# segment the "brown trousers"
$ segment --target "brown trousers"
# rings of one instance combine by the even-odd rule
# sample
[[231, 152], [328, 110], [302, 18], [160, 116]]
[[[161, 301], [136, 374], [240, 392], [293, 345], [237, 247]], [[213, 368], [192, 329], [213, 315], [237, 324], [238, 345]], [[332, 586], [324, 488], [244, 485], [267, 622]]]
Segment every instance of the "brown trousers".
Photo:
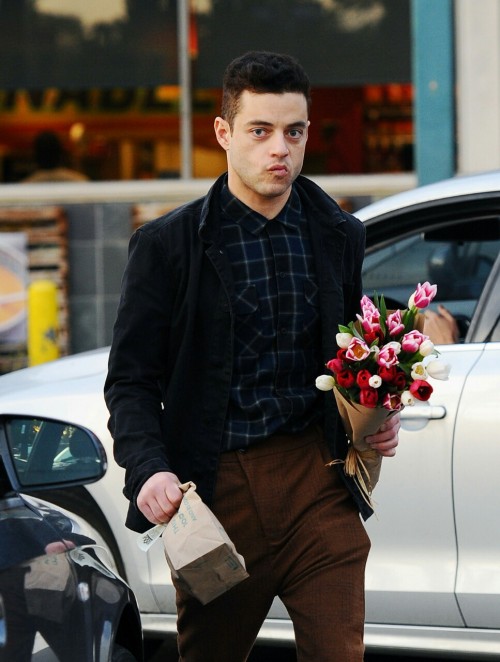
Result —
[[297, 436], [277, 435], [260, 445], [247, 450], [225, 453], [221, 458], [214, 501], [212, 508], [245, 560], [250, 577], [206, 606], [177, 589], [179, 660], [183, 662], [245, 662], [275, 596], [281, 597], [293, 623], [298, 662], [362, 662], [364, 651], [363, 639], [364, 619], [364, 573], [370, 542], [352, 500], [334, 468], [325, 466], [330, 459], [319, 428]]

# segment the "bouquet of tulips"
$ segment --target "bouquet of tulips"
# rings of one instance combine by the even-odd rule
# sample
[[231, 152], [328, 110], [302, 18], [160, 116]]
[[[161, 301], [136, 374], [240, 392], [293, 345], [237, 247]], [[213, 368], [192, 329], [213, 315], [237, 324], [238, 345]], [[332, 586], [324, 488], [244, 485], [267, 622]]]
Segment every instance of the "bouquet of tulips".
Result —
[[366, 436], [376, 433], [387, 417], [407, 406], [414, 405], [417, 400], [424, 401], [428, 400], [433, 390], [427, 378], [448, 379], [449, 366], [438, 358], [438, 353], [429, 337], [424, 334], [424, 316], [422, 312], [436, 295], [437, 286], [426, 282], [418, 285], [408, 302], [408, 308], [404, 310], [387, 310], [384, 297], [375, 295], [373, 301], [365, 295], [361, 301], [361, 314], [346, 326], [340, 325], [336, 340], [340, 351], [325, 365], [332, 375], [320, 375], [315, 382], [318, 389], [325, 391], [333, 391], [349, 442], [348, 452], [345, 460], [333, 460], [330, 464], [344, 463], [345, 473], [354, 478], [367, 502], [372, 506], [371, 495], [379, 477], [382, 457], [364, 441]]

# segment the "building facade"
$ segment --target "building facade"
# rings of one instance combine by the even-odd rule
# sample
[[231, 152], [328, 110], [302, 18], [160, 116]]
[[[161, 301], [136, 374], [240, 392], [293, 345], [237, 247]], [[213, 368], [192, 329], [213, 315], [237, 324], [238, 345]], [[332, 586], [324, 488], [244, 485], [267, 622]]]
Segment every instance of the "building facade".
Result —
[[[180, 100], [178, 25], [180, 0], [104, 0], [100, 3], [59, 0], [4, 0], [0, 5], [0, 180], [7, 183], [20, 181], [34, 169], [33, 142], [40, 130], [55, 131], [64, 145], [68, 163], [94, 180], [164, 178], [178, 177], [181, 171], [179, 106]], [[413, 119], [412, 112], [410, 0], [238, 0], [192, 0], [188, 40], [192, 88], [193, 176], [214, 177], [224, 169], [225, 159], [213, 135], [213, 118], [219, 113], [221, 78], [229, 60], [248, 50], [261, 49], [292, 53], [304, 64], [312, 80], [313, 96], [310, 136], [305, 166], [306, 174], [356, 174], [412, 170]]]
[[[109, 344], [130, 235], [139, 224], [206, 191], [214, 177], [225, 169], [225, 157], [213, 138], [213, 117], [219, 113], [221, 76], [228, 60], [251, 48], [289, 51], [306, 65], [313, 84], [312, 124], [305, 173], [317, 179], [330, 194], [355, 205], [416, 185], [414, 154], [424, 143], [428, 160], [441, 147], [416, 131], [416, 114], [426, 112], [438, 138], [442, 120], [455, 131], [451, 174], [500, 168], [500, 0], [261, 0], [192, 0], [188, 42], [192, 77], [193, 180], [178, 180], [181, 168], [179, 61], [177, 49], [177, 8], [182, 0], [71, 0], [1, 0], [0, 9], [0, 244], [4, 233], [23, 233], [29, 248], [30, 280], [47, 277], [57, 282], [63, 334], [59, 334], [62, 353], [74, 353]], [[36, 168], [32, 148], [37, 133], [48, 130], [55, 132], [65, 147], [66, 165], [85, 173], [91, 184], [17, 185]], [[413, 73], [418, 40], [440, 43], [444, 25], [438, 21], [448, 21], [447, 28], [452, 35], [452, 64], [441, 74], [454, 97], [451, 117], [436, 117], [421, 104], [422, 91], [440, 91], [440, 82], [431, 65], [439, 60], [423, 50], [429, 65], [418, 81]], [[26, 364], [26, 347], [13, 347], [0, 339], [0, 373]], [[425, 6], [446, 8], [435, 21], [425, 13]], [[58, 233], [50, 231], [46, 214], [52, 214]], [[422, 25], [416, 31], [413, 17], [418, 9]]]

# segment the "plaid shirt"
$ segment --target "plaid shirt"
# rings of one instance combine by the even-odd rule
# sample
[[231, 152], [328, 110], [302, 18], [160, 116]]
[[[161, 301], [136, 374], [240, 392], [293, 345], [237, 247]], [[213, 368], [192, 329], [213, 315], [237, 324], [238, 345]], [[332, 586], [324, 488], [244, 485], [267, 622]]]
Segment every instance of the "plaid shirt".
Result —
[[232, 268], [235, 296], [234, 364], [229, 406], [224, 435], [224, 449], [229, 450], [240, 449], [264, 439], [275, 432], [300, 432], [320, 416], [315, 378], [321, 371], [319, 356], [319, 322], [318, 291], [307, 223], [302, 213], [299, 196], [294, 190], [284, 208], [276, 218], [269, 220], [251, 209], [232, 195], [226, 184], [222, 192], [222, 236]]

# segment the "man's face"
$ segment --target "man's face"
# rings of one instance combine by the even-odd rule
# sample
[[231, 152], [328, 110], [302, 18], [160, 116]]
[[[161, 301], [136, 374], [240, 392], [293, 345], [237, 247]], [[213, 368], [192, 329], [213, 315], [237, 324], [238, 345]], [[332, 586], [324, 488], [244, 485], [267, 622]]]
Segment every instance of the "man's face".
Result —
[[215, 119], [215, 131], [219, 144], [226, 150], [228, 165], [228, 182], [230, 191], [251, 208], [269, 218], [273, 218], [285, 204], [290, 193], [291, 185], [301, 171], [308, 134], [308, 112], [306, 98], [301, 93], [259, 94], [244, 91], [240, 98], [239, 109], [235, 117], [232, 132], [226, 121], [221, 118]]

